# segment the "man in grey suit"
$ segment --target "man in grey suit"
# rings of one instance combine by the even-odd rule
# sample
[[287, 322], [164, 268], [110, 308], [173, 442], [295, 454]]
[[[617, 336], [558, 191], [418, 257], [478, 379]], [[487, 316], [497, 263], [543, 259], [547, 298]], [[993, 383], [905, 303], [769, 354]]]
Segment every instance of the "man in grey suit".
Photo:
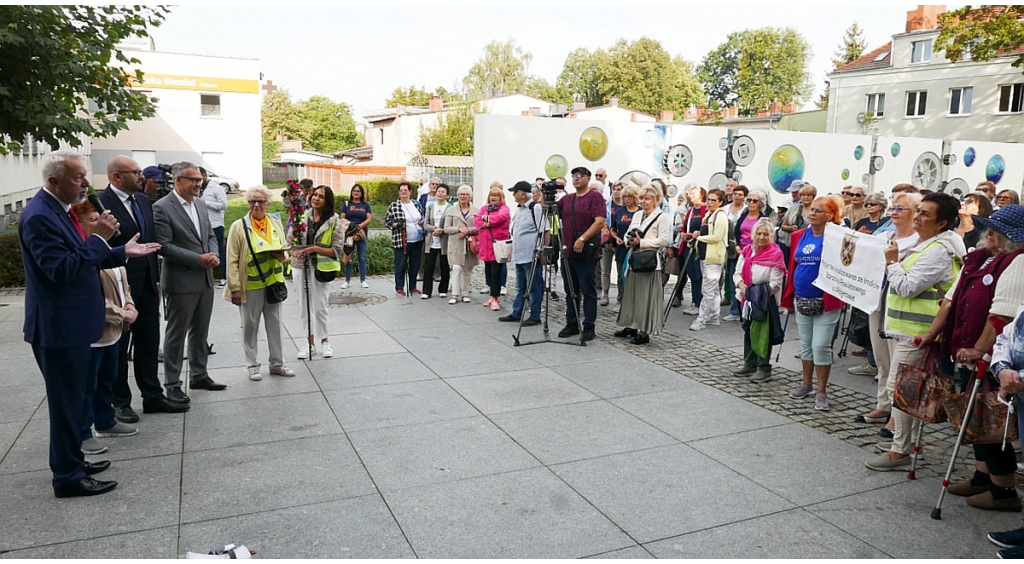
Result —
[[182, 382], [180, 378], [185, 340], [188, 335], [190, 389], [223, 390], [226, 386], [215, 382], [209, 377], [206, 366], [208, 354], [207, 338], [214, 297], [214, 280], [211, 270], [219, 265], [217, 243], [204, 202], [198, 196], [203, 181], [197, 166], [187, 161], [173, 164], [174, 191], [153, 205], [156, 241], [161, 243], [162, 267], [161, 282], [166, 301], [165, 313], [166, 321], [164, 348], [165, 387], [169, 401], [188, 404], [189, 398], [181, 389]]

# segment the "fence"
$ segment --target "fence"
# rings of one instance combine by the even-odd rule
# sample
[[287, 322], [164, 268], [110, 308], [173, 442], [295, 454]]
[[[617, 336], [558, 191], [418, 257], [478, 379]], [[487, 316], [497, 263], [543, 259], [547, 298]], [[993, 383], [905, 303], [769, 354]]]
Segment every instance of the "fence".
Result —
[[417, 180], [422, 177], [432, 178], [435, 177], [440, 178], [442, 182], [452, 187], [453, 191], [463, 184], [473, 187], [473, 168], [459, 167], [410, 166], [406, 167], [408, 178]]
[[340, 165], [311, 163], [304, 166], [304, 178], [310, 178], [315, 185], [329, 185], [335, 193], [347, 194], [353, 184], [362, 180], [385, 178], [393, 180], [402, 180], [406, 178], [406, 167], [362, 166]]

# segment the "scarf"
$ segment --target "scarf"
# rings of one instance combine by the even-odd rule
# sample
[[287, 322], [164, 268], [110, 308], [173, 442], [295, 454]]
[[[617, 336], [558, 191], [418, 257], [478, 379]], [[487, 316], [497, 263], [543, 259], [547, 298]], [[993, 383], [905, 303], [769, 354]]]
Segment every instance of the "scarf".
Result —
[[250, 215], [249, 218], [252, 226], [253, 232], [261, 238], [269, 243], [272, 243], [270, 232], [270, 217], [265, 215], [261, 221]]
[[754, 255], [754, 244], [749, 245], [741, 251], [744, 259], [744, 263], [741, 274], [744, 282], [747, 286], [751, 286], [752, 276], [752, 266], [756, 264], [762, 266], [786, 270], [783, 254], [779, 246], [775, 243], [771, 243], [761, 251]]

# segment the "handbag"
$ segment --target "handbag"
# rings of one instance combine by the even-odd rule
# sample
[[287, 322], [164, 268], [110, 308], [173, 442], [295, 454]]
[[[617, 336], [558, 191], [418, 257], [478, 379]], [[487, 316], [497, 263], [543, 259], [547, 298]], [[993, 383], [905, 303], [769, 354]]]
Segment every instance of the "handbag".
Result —
[[901, 364], [897, 371], [893, 403], [894, 407], [926, 423], [938, 423], [946, 420], [947, 414], [942, 402], [954, 392], [953, 380], [942, 376], [938, 365], [939, 347], [933, 343], [915, 365]]
[[495, 240], [492, 245], [492, 249], [497, 263], [502, 264], [507, 263], [509, 259], [509, 255], [511, 247], [510, 241], [504, 240]]
[[[653, 272], [657, 270], [658, 262], [658, 250], [632, 250], [628, 259], [629, 267], [633, 272], [641, 273], [646, 272]], [[662, 213], [659, 211], [658, 216], [655, 216], [644, 230], [640, 233], [639, 238], [643, 239]]]
[[478, 235], [472, 235], [467, 237], [467, 243], [468, 251], [474, 255], [478, 255], [480, 247]]
[[942, 404], [954, 429], [959, 434], [966, 414], [969, 418], [964, 436], [964, 444], [1002, 443], [1005, 429], [1006, 433], [1005, 440], [1010, 441], [1017, 439], [1019, 435], [1017, 422], [1015, 416], [1007, 429], [1006, 422], [1008, 406], [998, 401], [998, 390], [993, 390], [989, 378], [985, 377], [982, 381], [982, 386], [977, 395], [972, 411], [967, 415], [966, 410], [969, 397], [961, 394], [951, 393], [944, 398]]
[[[287, 287], [284, 282], [277, 282], [265, 287], [266, 299], [268, 303], [273, 304], [281, 303], [287, 299], [288, 295]], [[254, 251], [249, 233], [249, 227], [243, 223], [244, 231], [248, 247], [252, 256], [261, 280], [266, 285], [266, 278], [262, 271], [258, 260]]]
[[799, 313], [806, 316], [813, 316], [822, 315], [824, 312], [824, 297], [810, 298], [805, 298], [794, 294], [794, 305]]
[[853, 308], [847, 332], [849, 336], [849, 340], [857, 346], [870, 349], [872, 347], [870, 338], [869, 321], [869, 315], [857, 308]]

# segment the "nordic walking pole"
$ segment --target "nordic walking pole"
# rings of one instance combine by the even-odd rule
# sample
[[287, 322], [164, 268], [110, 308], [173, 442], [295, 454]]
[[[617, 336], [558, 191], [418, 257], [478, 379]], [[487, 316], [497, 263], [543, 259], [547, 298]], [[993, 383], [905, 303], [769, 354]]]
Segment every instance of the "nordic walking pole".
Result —
[[312, 360], [314, 344], [311, 340], [313, 336], [311, 325], [310, 294], [310, 287], [309, 276], [310, 272], [309, 265], [309, 261], [310, 257], [308, 255], [304, 257], [303, 266], [304, 275], [303, 276], [307, 318], [307, 333], [308, 359]]
[[959, 449], [963, 442], [968, 424], [975, 404], [978, 392], [982, 384], [982, 380], [988, 368], [988, 361], [984, 360], [979, 360], [976, 365], [976, 372], [973, 386], [966, 409], [962, 417], [961, 427], [956, 440], [948, 467], [942, 482], [942, 488], [937, 502], [935, 507], [931, 513], [931, 518], [941, 521], [941, 505], [950, 483], [950, 479], [958, 454]]
[[[788, 322], [791, 315], [791, 311], [787, 309], [786, 319], [785, 317], [783, 328], [783, 335], [785, 335], [788, 327]], [[782, 346], [780, 344], [775, 361], [777, 364], [781, 355], [781, 350]]]

